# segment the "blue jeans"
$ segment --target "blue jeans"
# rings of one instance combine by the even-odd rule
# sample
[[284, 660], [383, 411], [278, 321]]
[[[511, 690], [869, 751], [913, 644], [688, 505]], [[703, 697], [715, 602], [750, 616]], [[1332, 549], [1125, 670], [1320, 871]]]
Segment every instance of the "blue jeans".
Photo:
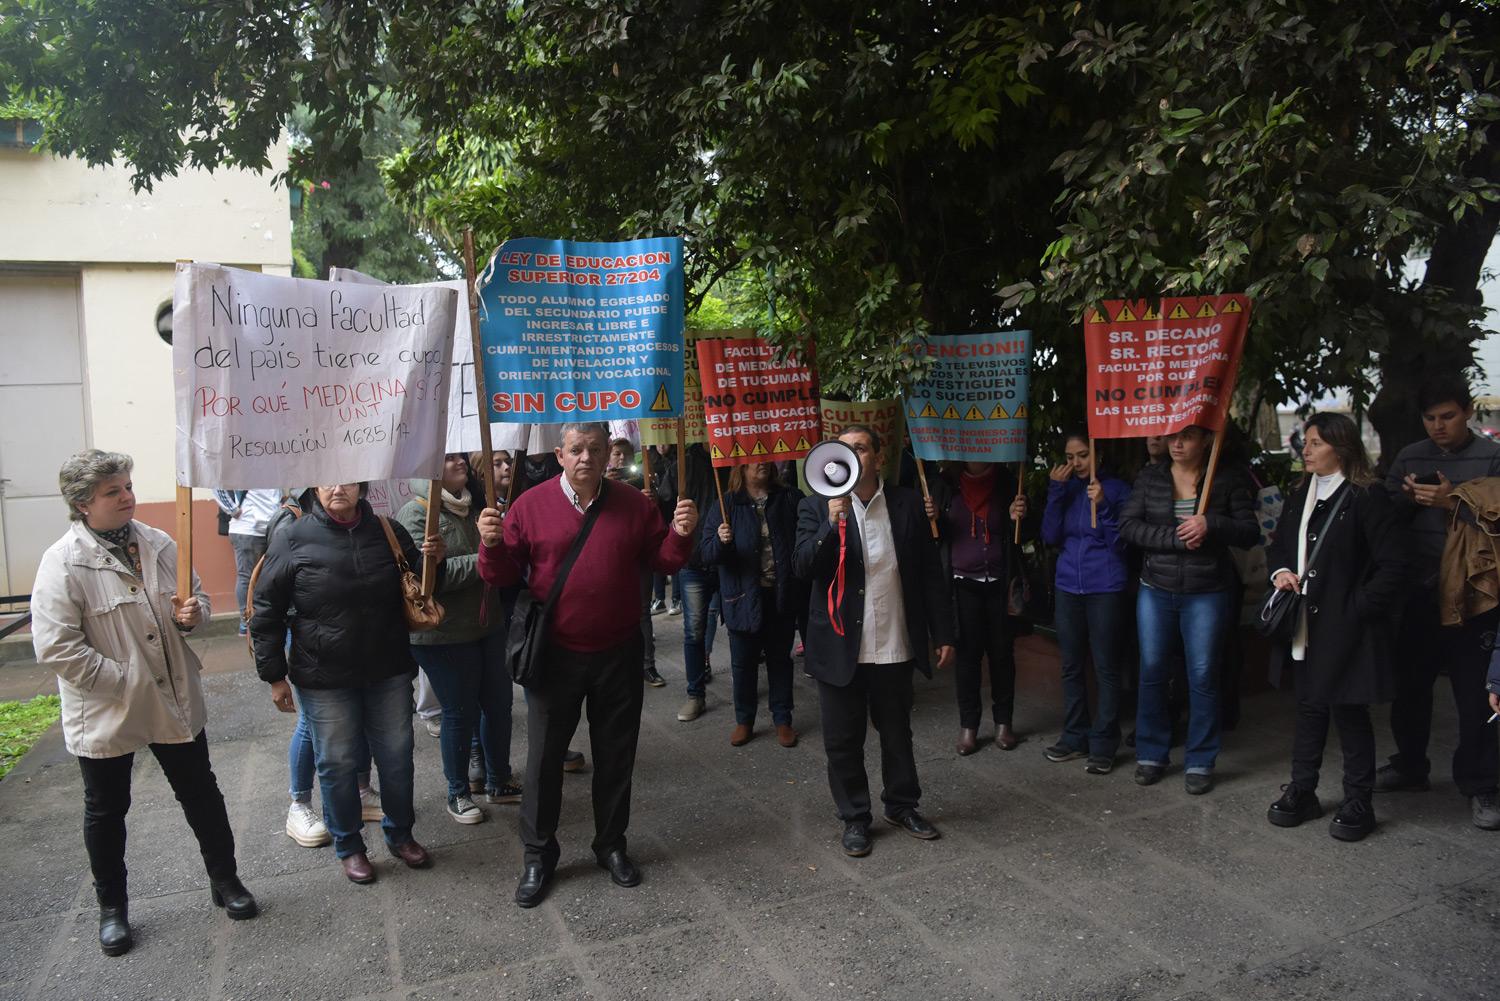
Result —
[[413, 792], [412, 674], [407, 673], [360, 688], [324, 689], [294, 688], [298, 703], [311, 729], [326, 826], [333, 837], [336, 855], [340, 859], [365, 852], [357, 774], [364, 765], [361, 753], [366, 742], [380, 773], [383, 833], [391, 847], [411, 842], [414, 819]]
[[736, 723], [753, 725], [758, 706], [759, 658], [765, 653], [769, 706], [774, 724], [790, 725], [792, 721], [793, 699], [793, 669], [791, 653], [791, 642], [795, 624], [795, 618], [775, 611], [775, 589], [762, 589], [762, 625], [759, 631], [750, 632], [729, 629], [734, 710]]
[[267, 540], [265, 536], [231, 534], [229, 538], [232, 546], [236, 568], [236, 597], [242, 619], [246, 608], [249, 580], [254, 567], [267, 550]]
[[716, 622], [710, 612], [710, 603], [718, 594], [718, 575], [716, 570], [710, 571], [683, 568], [677, 576], [681, 580], [684, 626], [684, 657], [688, 697], [705, 697], [704, 672]]
[[506, 633], [500, 630], [482, 639], [467, 643], [412, 645], [412, 654], [425, 672], [442, 706], [441, 754], [449, 797], [469, 795], [468, 768], [473, 733], [479, 730], [485, 755], [488, 788], [496, 788], [511, 780], [509, 755], [513, 690], [505, 659]]
[[[1060, 648], [1064, 705], [1064, 727], [1059, 743], [1094, 757], [1114, 758], [1121, 739], [1118, 712], [1122, 668], [1120, 660], [1123, 629], [1128, 599], [1124, 592], [1077, 595], [1058, 588], [1055, 597], [1055, 624]], [[1087, 696], [1086, 659], [1092, 653], [1098, 693], [1097, 710], [1091, 723]]]
[[1168, 710], [1168, 683], [1179, 642], [1185, 662], [1189, 693], [1189, 717], [1185, 753], [1185, 770], [1189, 773], [1211, 774], [1220, 748], [1217, 668], [1223, 633], [1230, 623], [1229, 594], [1225, 591], [1191, 594], [1181, 594], [1142, 585], [1136, 602], [1141, 655], [1136, 742], [1138, 764], [1166, 767], [1169, 762], [1171, 727]]

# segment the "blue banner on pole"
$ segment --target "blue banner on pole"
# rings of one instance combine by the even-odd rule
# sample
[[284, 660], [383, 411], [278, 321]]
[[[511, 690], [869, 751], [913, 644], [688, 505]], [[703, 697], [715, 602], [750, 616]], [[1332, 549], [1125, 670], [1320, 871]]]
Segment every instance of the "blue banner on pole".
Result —
[[496, 254], [480, 297], [484, 372], [493, 422], [553, 423], [675, 417], [682, 414], [684, 384], [682, 239], [675, 237], [604, 243], [524, 238], [507, 241]]
[[953, 460], [958, 461], [1018, 462], [1028, 458], [1027, 426], [1031, 356], [1031, 331], [1013, 331], [993, 333], [933, 336], [919, 343], [914, 350], [931, 360], [926, 378], [912, 384], [904, 400], [914, 454], [925, 461]]

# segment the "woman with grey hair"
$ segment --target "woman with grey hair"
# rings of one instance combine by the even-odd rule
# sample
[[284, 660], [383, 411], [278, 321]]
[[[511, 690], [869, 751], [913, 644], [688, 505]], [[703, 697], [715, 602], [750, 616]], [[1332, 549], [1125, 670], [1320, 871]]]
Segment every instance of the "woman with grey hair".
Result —
[[131, 768], [135, 751], [151, 749], [196, 835], [210, 880], [212, 901], [235, 920], [256, 916], [256, 901], [238, 878], [232, 831], [209, 759], [199, 661], [184, 637], [209, 615], [209, 603], [194, 572], [192, 595], [180, 596], [175, 591], [176, 542], [167, 534], [133, 519], [135, 507], [130, 456], [90, 449], [66, 460], [58, 477], [73, 525], [42, 557], [32, 594], [33, 640], [37, 659], [58, 674], [65, 747], [79, 759], [84, 788], [84, 836], [100, 908], [100, 946], [107, 955], [122, 955], [133, 945], [128, 921], [125, 854]]

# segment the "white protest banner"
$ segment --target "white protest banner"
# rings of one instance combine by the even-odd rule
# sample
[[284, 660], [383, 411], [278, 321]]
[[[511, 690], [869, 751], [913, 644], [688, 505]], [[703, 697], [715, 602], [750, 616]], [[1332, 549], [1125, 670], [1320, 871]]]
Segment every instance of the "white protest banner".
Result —
[[317, 484], [442, 475], [456, 294], [447, 288], [378, 286], [288, 278], [206, 264], [179, 263], [174, 287], [173, 348], [179, 486], [250, 488], [272, 484]]

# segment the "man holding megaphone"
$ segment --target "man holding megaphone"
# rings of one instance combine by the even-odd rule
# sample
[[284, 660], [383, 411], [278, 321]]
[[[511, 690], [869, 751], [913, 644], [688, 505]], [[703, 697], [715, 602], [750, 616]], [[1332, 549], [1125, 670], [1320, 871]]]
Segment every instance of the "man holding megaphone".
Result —
[[815, 495], [801, 501], [794, 561], [797, 574], [813, 581], [806, 649], [808, 671], [818, 683], [822, 727], [832, 795], [845, 828], [841, 843], [846, 854], [859, 858], [870, 853], [871, 796], [863, 757], [868, 718], [880, 735], [883, 783], [883, 819], [922, 840], [936, 839], [940, 833], [918, 811], [920, 795], [910, 724], [913, 698], [912, 670], [917, 667], [930, 677], [929, 649], [935, 645], [938, 669], [949, 667], [954, 658], [951, 595], [919, 496], [912, 490], [882, 483], [883, 455], [877, 432], [858, 424], [845, 429], [836, 441], [821, 442], [807, 457], [806, 477]]

